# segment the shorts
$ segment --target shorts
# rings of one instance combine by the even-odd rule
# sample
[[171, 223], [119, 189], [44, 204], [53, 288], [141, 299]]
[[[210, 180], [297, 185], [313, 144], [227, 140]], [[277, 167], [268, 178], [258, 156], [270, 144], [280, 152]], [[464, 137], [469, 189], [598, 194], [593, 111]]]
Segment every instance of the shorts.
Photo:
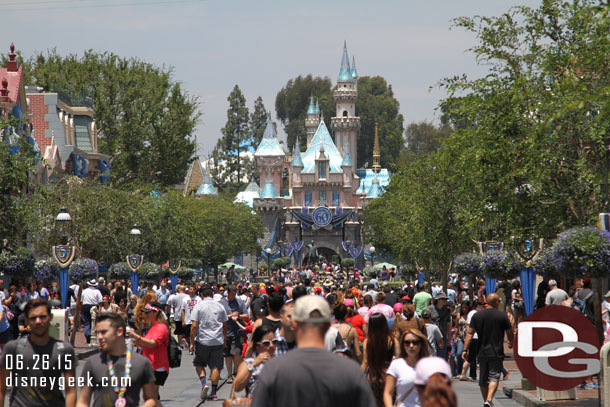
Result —
[[479, 386], [482, 387], [487, 386], [491, 382], [499, 382], [503, 366], [502, 364], [503, 360], [500, 358], [479, 358], [478, 360], [480, 369]]
[[236, 336], [227, 336], [226, 338], [224, 350], [224, 356], [227, 357], [234, 356], [238, 356], [242, 354], [243, 344], [243, 335], [238, 335]]
[[187, 324], [182, 326], [183, 329], [182, 334], [188, 338], [189, 338], [188, 340], [190, 341], [191, 328], [192, 324]]
[[162, 386], [163, 386], [167, 379], [169, 374], [168, 372], [163, 370], [164, 371], [156, 371], [154, 372], [155, 378], [155, 385]]
[[197, 367], [208, 367], [211, 369], [215, 369], [222, 370], [224, 364], [223, 351], [223, 345], [214, 345], [210, 346], [204, 345], [198, 342], [195, 342], [195, 356], [193, 360], [193, 365]]
[[174, 320], [175, 327], [174, 332], [175, 335], [183, 335], [184, 329], [183, 324], [182, 326], [182, 321], [178, 321]]

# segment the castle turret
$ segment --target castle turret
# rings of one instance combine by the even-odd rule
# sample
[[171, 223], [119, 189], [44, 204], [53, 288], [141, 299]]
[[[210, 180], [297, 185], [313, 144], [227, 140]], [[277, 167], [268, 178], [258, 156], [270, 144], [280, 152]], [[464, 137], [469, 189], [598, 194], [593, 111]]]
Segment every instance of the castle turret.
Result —
[[307, 112], [307, 117], [305, 123], [306, 130], [307, 136], [307, 147], [308, 147], [315, 132], [319, 124], [320, 118], [320, 111], [317, 101], [314, 105], [314, 98], [312, 95], [310, 98], [310, 103]]
[[372, 168], [376, 175], [380, 170], [381, 168], [380, 161], [380, 150], [378, 132], [378, 126], [376, 121], [375, 126], [374, 146], [373, 151], [373, 163]]
[[355, 107], [357, 99], [357, 93], [356, 80], [352, 74], [358, 75], [354, 67], [350, 67], [346, 44], [344, 42], [344, 47], [340, 71], [337, 81], [337, 85], [333, 95], [336, 106], [336, 116], [331, 119], [331, 126], [335, 133], [335, 141], [339, 150], [346, 151], [346, 147], [349, 146], [351, 157], [355, 166], [357, 163], [357, 136], [360, 125], [360, 118], [356, 116]]

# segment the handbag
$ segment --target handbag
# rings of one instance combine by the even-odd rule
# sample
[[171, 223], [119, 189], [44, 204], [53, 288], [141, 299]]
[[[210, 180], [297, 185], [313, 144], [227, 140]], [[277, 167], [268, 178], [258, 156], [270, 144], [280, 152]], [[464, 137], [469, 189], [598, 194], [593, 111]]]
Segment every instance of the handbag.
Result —
[[233, 385], [231, 388], [231, 392], [230, 397], [223, 401], [223, 407], [247, 407], [251, 406], [252, 401], [252, 397], [246, 397], [236, 398], [235, 393]]

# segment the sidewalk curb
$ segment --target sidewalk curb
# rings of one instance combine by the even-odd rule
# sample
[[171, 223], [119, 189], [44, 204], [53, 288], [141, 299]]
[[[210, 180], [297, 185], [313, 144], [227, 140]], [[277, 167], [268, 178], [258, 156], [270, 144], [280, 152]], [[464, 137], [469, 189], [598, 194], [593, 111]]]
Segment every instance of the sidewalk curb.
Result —
[[550, 407], [551, 405], [544, 401], [540, 400], [533, 395], [525, 391], [521, 390], [517, 388], [503, 387], [503, 391], [506, 396], [512, 399], [516, 402], [526, 407]]

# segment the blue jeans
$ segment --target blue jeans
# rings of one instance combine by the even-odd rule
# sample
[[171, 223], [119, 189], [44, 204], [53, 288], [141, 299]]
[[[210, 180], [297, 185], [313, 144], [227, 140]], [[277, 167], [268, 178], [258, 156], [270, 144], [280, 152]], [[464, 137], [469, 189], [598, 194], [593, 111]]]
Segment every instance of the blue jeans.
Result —
[[461, 375], [463, 367], [464, 362], [462, 357], [462, 353], [464, 348], [464, 344], [463, 340], [459, 339], [458, 340], [457, 344], [456, 361], [455, 366], [456, 372], [455, 370], [454, 374], [459, 375]]

